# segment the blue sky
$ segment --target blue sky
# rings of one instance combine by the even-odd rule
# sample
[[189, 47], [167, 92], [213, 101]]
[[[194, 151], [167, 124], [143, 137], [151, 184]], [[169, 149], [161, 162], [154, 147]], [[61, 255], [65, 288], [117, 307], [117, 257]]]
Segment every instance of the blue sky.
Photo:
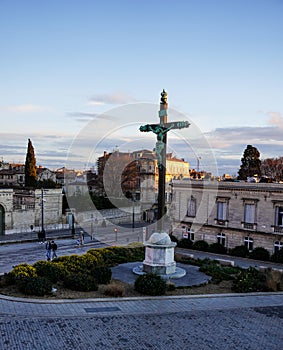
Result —
[[[38, 164], [55, 169], [65, 164], [69, 149], [76, 159], [75, 167], [84, 167], [86, 163], [71, 145], [83, 135], [80, 147], [83, 153], [93, 153], [92, 160], [104, 149], [109, 152], [116, 146], [123, 148], [127, 134], [127, 148], [135, 147], [130, 141], [140, 137], [138, 129], [125, 130], [104, 142], [105, 136], [114, 125], [125, 125], [131, 122], [141, 123], [156, 122], [157, 114], [143, 116], [139, 113], [126, 116], [114, 113], [117, 120], [106, 123], [101, 114], [128, 104], [158, 104], [162, 88], [167, 89], [169, 106], [186, 116], [195, 126], [202, 138], [207, 140], [215, 156], [220, 174], [226, 171], [236, 175], [245, 146], [251, 144], [259, 149], [262, 158], [283, 156], [282, 130], [283, 126], [283, 0], [179, 0], [174, 1], [87, 0], [0, 0], [0, 41], [1, 45], [0, 66], [0, 155], [5, 161], [24, 162], [28, 138], [32, 139]], [[201, 157], [201, 167], [206, 168], [206, 147], [197, 143], [191, 144], [192, 151], [177, 145], [177, 140], [172, 136], [172, 149], [196, 167], [196, 156]], [[191, 128], [180, 134], [189, 139], [195, 137], [195, 128]], [[148, 141], [148, 147], [155, 142], [153, 136]], [[89, 135], [85, 135], [85, 130], [94, 130]], [[99, 144], [94, 153], [93, 144]]]

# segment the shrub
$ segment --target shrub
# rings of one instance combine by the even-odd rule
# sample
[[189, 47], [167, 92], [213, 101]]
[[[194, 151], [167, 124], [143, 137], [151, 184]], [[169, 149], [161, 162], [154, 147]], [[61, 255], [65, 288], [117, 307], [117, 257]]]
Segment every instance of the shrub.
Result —
[[258, 247], [254, 249], [249, 255], [250, 258], [253, 259], [267, 261], [271, 260], [270, 259], [270, 255], [269, 251], [262, 247]]
[[283, 263], [283, 249], [279, 249], [281, 250], [277, 250], [271, 257], [271, 260], [278, 263]]
[[218, 254], [226, 254], [227, 252], [227, 250], [222, 244], [218, 243], [214, 243], [209, 245], [209, 252], [215, 253]]
[[123, 297], [125, 294], [125, 290], [124, 286], [116, 284], [112, 283], [114, 284], [110, 284], [105, 287], [103, 294], [107, 296], [116, 297]]
[[191, 240], [183, 238], [183, 239], [180, 240], [177, 244], [178, 247], [183, 248], [189, 249], [192, 248], [193, 244], [193, 242]]
[[101, 267], [96, 267], [92, 270], [91, 275], [94, 277], [98, 284], [108, 284], [110, 281], [112, 276], [112, 272], [110, 268], [105, 266], [99, 266]]
[[129, 262], [139, 261], [144, 259], [144, 248], [143, 244], [138, 246], [121, 247], [115, 246], [104, 248], [92, 249], [87, 252], [90, 254], [95, 254], [96, 250], [97, 252], [98, 250], [101, 255], [102, 259], [104, 265], [109, 266], [114, 266], [122, 263]]
[[39, 261], [32, 265], [36, 268], [37, 275], [48, 279], [52, 282], [55, 283], [60, 279], [62, 279], [64, 275], [65, 277], [66, 271], [64, 265], [62, 265], [58, 263], [56, 264], [49, 261]]
[[275, 270], [271, 268], [264, 268], [261, 270], [266, 277], [266, 283], [269, 290], [274, 291], [282, 291], [283, 289], [283, 273], [279, 270]]
[[38, 276], [34, 277], [27, 277], [23, 279], [19, 282], [19, 289], [23, 294], [28, 295], [44, 296], [45, 295], [51, 293], [52, 289], [52, 282], [48, 279], [44, 277]]
[[176, 286], [173, 282], [169, 281], [166, 282], [166, 287], [167, 291], [172, 291], [176, 290]]
[[234, 291], [239, 293], [258, 292], [264, 292], [268, 291], [268, 288], [266, 282], [266, 276], [261, 272], [252, 267], [249, 268], [245, 270], [243, 270], [238, 274], [233, 282], [232, 289]]
[[166, 281], [160, 276], [156, 274], [150, 273], [142, 275], [140, 275], [136, 280], [134, 286], [135, 290], [141, 293], [141, 294], [152, 295], [164, 295], [166, 291]]
[[201, 251], [208, 251], [209, 247], [209, 245], [206, 241], [202, 240], [200, 240], [195, 242], [194, 242], [192, 246], [192, 250], [193, 249]]
[[103, 258], [101, 252], [101, 248], [94, 248], [89, 250], [88, 249], [87, 254], [89, 254], [94, 257], [97, 263], [97, 265], [100, 265], [104, 263]]
[[219, 283], [224, 280], [229, 280], [234, 279], [234, 274], [238, 272], [238, 268], [233, 268], [219, 265], [217, 262], [209, 259], [204, 259], [200, 267], [199, 271], [203, 272], [212, 277], [212, 282], [217, 283]]
[[94, 267], [102, 264], [102, 257], [100, 256], [95, 255], [87, 253], [80, 256], [76, 254], [75, 254], [68, 256], [63, 256], [53, 260], [53, 263], [58, 263], [63, 264], [68, 272], [79, 272], [84, 273], [85, 271], [89, 271]]
[[237, 246], [232, 249], [231, 250], [230, 254], [233, 256], [242, 257], [247, 257], [249, 254], [249, 252], [246, 246], [242, 245], [238, 246]]
[[82, 291], [86, 292], [90, 291], [94, 291], [98, 290], [98, 286], [96, 281], [95, 278], [88, 274], [84, 273], [71, 273], [67, 275], [66, 275], [64, 279], [64, 286], [69, 289], [77, 291]]
[[178, 243], [177, 244], [177, 246], [179, 241], [177, 237], [172, 234], [169, 234], [169, 236], [172, 242]]
[[25, 263], [15, 266], [12, 271], [7, 274], [8, 275], [7, 277], [9, 281], [11, 284], [16, 283], [26, 278], [31, 277], [37, 277], [36, 270], [33, 266]]

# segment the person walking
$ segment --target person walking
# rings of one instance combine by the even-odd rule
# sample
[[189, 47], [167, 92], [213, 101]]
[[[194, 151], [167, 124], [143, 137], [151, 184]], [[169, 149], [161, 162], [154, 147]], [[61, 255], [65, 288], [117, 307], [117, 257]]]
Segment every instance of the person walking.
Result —
[[51, 257], [52, 246], [50, 241], [47, 241], [46, 244], [45, 249], [46, 247], [46, 255], [47, 261], [50, 261]]
[[54, 260], [52, 259], [57, 258], [57, 254], [56, 253], [57, 249], [57, 245], [54, 241], [54, 239], [51, 243], [51, 260]]

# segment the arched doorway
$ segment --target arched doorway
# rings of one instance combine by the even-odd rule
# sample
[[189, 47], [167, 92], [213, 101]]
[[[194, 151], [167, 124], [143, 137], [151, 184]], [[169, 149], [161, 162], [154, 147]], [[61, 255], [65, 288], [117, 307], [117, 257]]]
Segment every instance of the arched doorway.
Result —
[[4, 235], [5, 222], [4, 218], [5, 220], [5, 211], [3, 206], [1, 204], [0, 207], [0, 235]]

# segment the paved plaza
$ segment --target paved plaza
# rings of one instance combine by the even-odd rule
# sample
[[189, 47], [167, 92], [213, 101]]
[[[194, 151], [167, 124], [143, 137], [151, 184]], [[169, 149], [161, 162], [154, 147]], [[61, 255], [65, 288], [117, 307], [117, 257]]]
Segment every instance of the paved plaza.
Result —
[[86, 349], [143, 350], [147, 349], [162, 350], [179, 350], [188, 349], [195, 350], [217, 349], [237, 350], [241, 349], [252, 350], [281, 350], [283, 341], [283, 294], [277, 294], [233, 295], [170, 297], [86, 300], [48, 301], [12, 298], [1, 296], [0, 301], [0, 349], [63, 349]]
[[[186, 349], [208, 350], [235, 350], [281, 350], [283, 346], [283, 293], [255, 293], [250, 295], [244, 294], [161, 297], [68, 300], [51, 300], [8, 297], [0, 294], [0, 350], [39, 350], [47, 349], [66, 350], [77, 349], [150, 350], [181, 350]], [[24, 261], [32, 263], [44, 257], [44, 247], [35, 242], [23, 242], [15, 244], [5, 244], [0, 247], [0, 273], [9, 271], [12, 264]], [[85, 247], [78, 248], [70, 237], [59, 241], [59, 255], [72, 254], [80, 254], [98, 245], [87, 238]], [[132, 278], [124, 267], [114, 271], [114, 274], [118, 273], [120, 278]], [[255, 264], [245, 259], [236, 261], [237, 265]], [[187, 274], [193, 276], [193, 270]]]

